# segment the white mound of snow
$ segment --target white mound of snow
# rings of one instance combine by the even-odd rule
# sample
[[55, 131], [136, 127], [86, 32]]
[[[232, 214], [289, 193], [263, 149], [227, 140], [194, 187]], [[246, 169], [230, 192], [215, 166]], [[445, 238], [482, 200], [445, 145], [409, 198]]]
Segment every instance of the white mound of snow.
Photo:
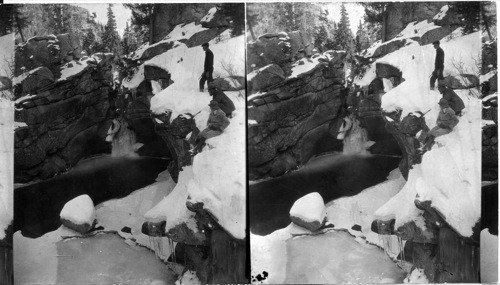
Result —
[[196, 272], [191, 270], [187, 270], [175, 283], [175, 285], [200, 285], [202, 284], [198, 277], [197, 278]]
[[490, 234], [487, 228], [481, 231], [480, 238], [480, 259], [481, 277], [481, 281], [483, 284], [490, 283], [497, 283], [498, 281], [498, 241], [499, 243], [498, 236]]
[[433, 20], [441, 20], [446, 16], [449, 9], [449, 6], [448, 5], [444, 5], [441, 9], [439, 13], [434, 16]]
[[298, 199], [293, 205], [289, 213], [291, 217], [295, 217], [300, 219], [305, 222], [310, 223], [317, 222], [321, 224], [326, 216], [324, 200], [318, 192], [314, 192], [306, 195]]
[[95, 219], [95, 210], [94, 205], [92, 200], [89, 196], [85, 194], [86, 195], [81, 195], [71, 200], [66, 203], [61, 211], [60, 215], [61, 219], [64, 219], [70, 221], [75, 224], [87, 224], [92, 225]]
[[246, 169], [245, 165], [246, 157], [245, 147], [246, 139], [245, 129], [246, 127], [245, 104], [244, 100], [235, 96], [238, 92], [227, 92], [230, 99], [234, 102], [236, 109], [233, 116], [230, 120], [230, 124], [224, 131], [222, 135], [207, 140], [207, 145], [203, 151], [195, 156], [193, 162], [193, 170], [195, 176], [188, 186], [188, 192], [192, 202], [202, 202], [207, 209], [219, 219], [219, 223], [235, 238], [241, 239], [245, 238], [246, 218]]
[[204, 22], [210, 22], [213, 18], [215, 14], [217, 11], [217, 7], [213, 7], [208, 11], [207, 15], [204, 16], [201, 20], [202, 24]]
[[197, 226], [194, 220], [195, 213], [188, 210], [185, 202], [188, 196], [187, 187], [188, 183], [194, 177], [193, 168], [190, 166], [183, 168], [179, 175], [177, 184], [170, 194], [163, 199], [159, 203], [144, 214], [146, 221], [157, 222], [164, 220], [166, 221], [166, 230], [167, 232], [172, 228], [181, 223], [186, 222], [187, 226], [197, 232]]
[[424, 272], [424, 269], [423, 269], [415, 268], [408, 277], [404, 279], [404, 283], [421, 284], [428, 284], [429, 282]]

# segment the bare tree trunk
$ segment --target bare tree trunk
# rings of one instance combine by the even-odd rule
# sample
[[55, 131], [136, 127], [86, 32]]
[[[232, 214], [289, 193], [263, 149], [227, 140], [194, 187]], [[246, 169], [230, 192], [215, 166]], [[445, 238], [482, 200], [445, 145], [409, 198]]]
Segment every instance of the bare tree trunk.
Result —
[[387, 41], [386, 36], [387, 38], [387, 20], [388, 14], [386, 5], [389, 5], [387, 4], [383, 6], [382, 17], [383, 17], [382, 28], [382, 32], [381, 30], [382, 36], [381, 34], [382, 42], [383, 42]]
[[490, 40], [492, 40], [492, 36], [490, 30], [488, 21], [486, 16], [485, 13], [483, 5], [485, 4], [481, 3], [481, 14], [480, 14], [482, 19], [480, 19], [480, 22], [482, 22], [486, 31], [488, 35]]
[[154, 20], [155, 22], [154, 15], [155, 17], [154, 12], [156, 4], [151, 4], [149, 12], [150, 16], [149, 27], [149, 43], [150, 45], [154, 44], [154, 36], [153, 38], [154, 32]]

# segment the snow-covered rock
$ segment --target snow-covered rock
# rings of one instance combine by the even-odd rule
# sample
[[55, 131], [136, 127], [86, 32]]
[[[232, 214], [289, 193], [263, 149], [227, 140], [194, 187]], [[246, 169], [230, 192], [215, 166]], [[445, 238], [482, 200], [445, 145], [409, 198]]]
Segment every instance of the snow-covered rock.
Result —
[[295, 202], [292, 207], [290, 211], [290, 217], [293, 223], [299, 226], [303, 227], [312, 231], [316, 231], [323, 225], [326, 220], [326, 214], [325, 205], [323, 199], [319, 193], [313, 192], [302, 197]]
[[92, 199], [87, 195], [81, 195], [71, 200], [66, 203], [61, 211], [60, 216], [61, 221], [63, 225], [80, 233], [85, 233], [89, 231], [93, 227], [96, 215], [94, 205]]
[[433, 18], [433, 22], [437, 25], [439, 26], [454, 25], [460, 24], [460, 19], [459, 19], [457, 14], [454, 12], [450, 10], [449, 5], [444, 5], [441, 9], [439, 13]]

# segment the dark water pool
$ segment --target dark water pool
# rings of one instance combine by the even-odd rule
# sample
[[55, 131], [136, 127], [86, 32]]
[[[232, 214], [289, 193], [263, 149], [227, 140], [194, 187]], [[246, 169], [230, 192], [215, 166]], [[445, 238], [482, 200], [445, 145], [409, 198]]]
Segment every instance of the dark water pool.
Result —
[[249, 189], [249, 203], [250, 229], [252, 233], [259, 235], [267, 235], [278, 229], [286, 227], [290, 222], [289, 211], [295, 201], [306, 194], [313, 192], [319, 192], [326, 203], [340, 197], [354, 195], [366, 188], [377, 184], [385, 180], [389, 173], [397, 167], [401, 158], [396, 157], [375, 155], [371, 156], [335, 154], [329, 154], [315, 159], [299, 170], [280, 177], [251, 185]]
[[159, 173], [167, 168], [169, 160], [149, 157], [119, 158], [107, 156], [102, 156], [84, 160], [66, 173], [49, 180], [14, 189], [14, 231], [21, 230], [24, 236], [35, 238], [54, 230], [60, 226], [59, 214], [66, 202], [82, 194], [88, 194], [92, 199], [95, 205], [110, 199], [123, 197], [138, 189], [153, 183]]

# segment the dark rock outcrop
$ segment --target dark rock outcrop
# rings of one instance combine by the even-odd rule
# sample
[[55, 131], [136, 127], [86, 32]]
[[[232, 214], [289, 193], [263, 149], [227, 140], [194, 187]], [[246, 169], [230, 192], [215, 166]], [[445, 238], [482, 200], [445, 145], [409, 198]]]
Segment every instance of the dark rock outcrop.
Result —
[[472, 88], [479, 87], [479, 78], [476, 76], [472, 74], [461, 74], [453, 76], [448, 76], [444, 79], [445, 85], [453, 89], [467, 89]]
[[316, 143], [326, 137], [336, 137], [338, 130], [335, 123], [343, 109], [346, 93], [342, 84], [344, 76], [342, 71], [334, 68], [337, 61], [342, 61], [345, 55], [344, 53], [338, 53], [330, 60], [320, 61], [314, 68], [294, 78], [289, 78], [274, 85], [272, 89], [268, 90], [257, 97], [249, 98], [248, 103], [248, 120], [255, 120], [257, 124], [249, 124], [248, 131], [249, 170], [250, 179], [281, 175], [308, 161], [312, 157]]
[[157, 43], [167, 36], [173, 29], [177, 25], [185, 23], [193, 22], [200, 24], [201, 20], [208, 12], [211, 8], [216, 6], [214, 4], [206, 3], [171, 3], [167, 5], [161, 4], [155, 4], [155, 11], [153, 19], [153, 43]]
[[285, 76], [284, 72], [279, 66], [275, 64], [271, 64], [253, 72], [248, 75], [248, 86], [249, 94], [257, 93], [255, 92], [260, 91], [266, 91], [267, 88], [284, 80]]
[[45, 67], [56, 73], [59, 66], [74, 59], [79, 59], [81, 55], [81, 47], [78, 39], [70, 36], [69, 34], [62, 34], [58, 35], [38, 36], [28, 39], [27, 42], [16, 46], [15, 53], [15, 63], [14, 76], [18, 76], [27, 71], [32, 70], [38, 67]]
[[434, 17], [447, 2], [392, 2], [386, 9], [391, 12], [388, 13], [385, 26], [386, 40], [390, 40], [394, 38], [410, 23], [414, 21], [420, 21], [427, 20], [431, 21]]
[[[100, 61], [89, 62], [85, 68], [69, 80], [59, 80], [47, 85], [28, 88], [32, 93], [24, 99], [17, 99], [15, 117], [16, 121], [24, 122], [28, 125], [15, 130], [15, 181], [27, 181], [39, 178], [45, 179], [65, 171], [70, 167], [76, 164], [81, 158], [98, 153], [108, 152], [109, 147], [105, 142], [108, 120], [107, 116], [110, 106], [108, 96], [111, 89], [111, 63], [109, 57], [102, 57]], [[24, 86], [34, 86], [24, 82], [32, 80], [28, 77], [19, 83], [23, 88], [18, 88], [19, 92], [15, 95], [19, 97], [27, 94]]]
[[298, 55], [299, 51], [304, 51], [304, 56], [311, 56], [313, 47], [312, 40], [309, 36], [300, 31], [295, 31], [288, 33], [283, 32], [270, 34], [265, 34], [259, 37], [257, 41], [248, 43], [247, 46], [247, 59], [246, 63], [248, 71], [261, 68], [270, 64], [275, 64], [282, 68], [288, 76], [290, 65], [294, 62]]

